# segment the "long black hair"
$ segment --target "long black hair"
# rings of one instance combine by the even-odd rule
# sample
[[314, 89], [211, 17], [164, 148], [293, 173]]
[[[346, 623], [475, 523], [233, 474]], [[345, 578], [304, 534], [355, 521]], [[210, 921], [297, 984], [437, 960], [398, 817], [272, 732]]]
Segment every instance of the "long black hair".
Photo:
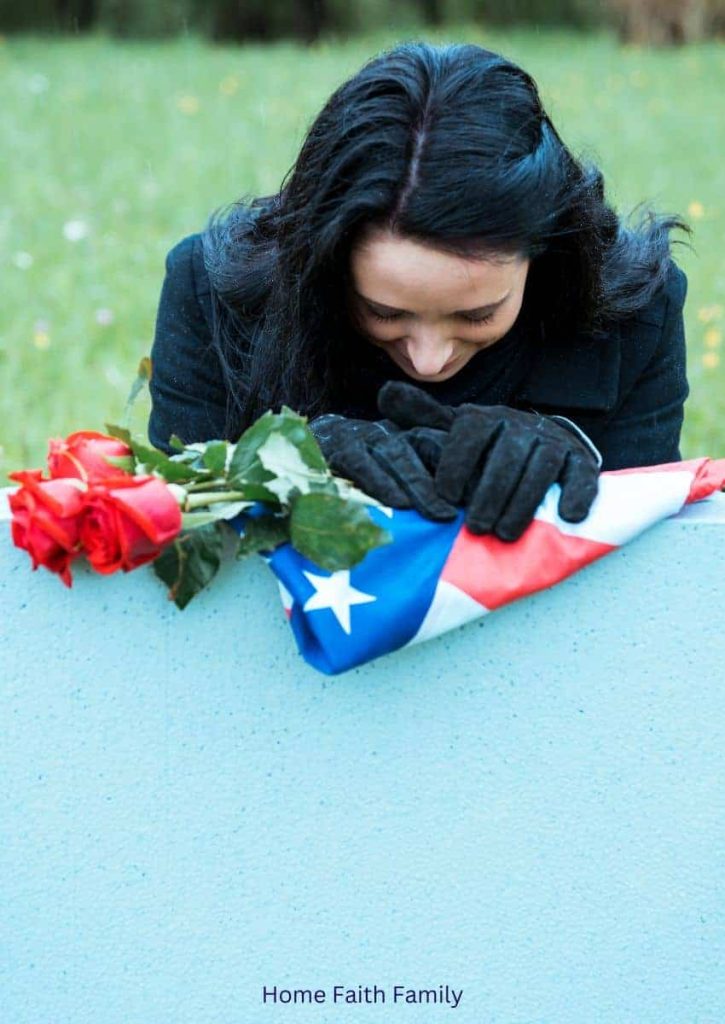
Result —
[[473, 44], [437, 44], [406, 42], [376, 56], [334, 91], [308, 130], [297, 158], [275, 195], [242, 199], [212, 212], [202, 233], [204, 260], [212, 285], [214, 343], [226, 377], [228, 397], [226, 436], [233, 440], [265, 410], [286, 404], [310, 417], [329, 410], [354, 385], [356, 333], [348, 312], [349, 251], [365, 230], [384, 226], [421, 244], [468, 258], [515, 254], [531, 259], [523, 302], [533, 303], [548, 335], [606, 331], [607, 322], [628, 316], [647, 304], [666, 278], [670, 259], [669, 233], [674, 227], [692, 233], [685, 221], [640, 207], [639, 223], [627, 227], [605, 200], [603, 175], [594, 164], [574, 158], [544, 111], [534, 79], [503, 56]]

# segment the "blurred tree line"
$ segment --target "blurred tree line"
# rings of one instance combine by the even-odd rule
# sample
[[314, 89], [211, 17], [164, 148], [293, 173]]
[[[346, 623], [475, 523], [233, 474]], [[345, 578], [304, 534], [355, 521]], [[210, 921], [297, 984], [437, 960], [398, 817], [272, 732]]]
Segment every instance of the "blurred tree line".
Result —
[[725, 33], [725, 0], [24, 0], [0, 0], [0, 31], [81, 33], [99, 30], [121, 38], [160, 38], [196, 31], [214, 41], [268, 41], [290, 37], [310, 44], [328, 33], [342, 36], [395, 24], [403, 28], [469, 21], [501, 26], [514, 24], [565, 25], [580, 28], [607, 25], [614, 27], [621, 40], [646, 44], [678, 44]]

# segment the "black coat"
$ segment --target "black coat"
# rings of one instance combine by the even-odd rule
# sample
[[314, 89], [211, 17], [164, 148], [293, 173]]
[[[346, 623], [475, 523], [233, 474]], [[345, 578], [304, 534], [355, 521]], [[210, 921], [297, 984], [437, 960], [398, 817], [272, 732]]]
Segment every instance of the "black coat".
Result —
[[[437, 383], [413, 381], [380, 349], [367, 343], [356, 356], [356, 394], [331, 410], [370, 419], [376, 418], [375, 394], [385, 379], [409, 380], [452, 406], [464, 401], [509, 406], [565, 415], [586, 432], [603, 456], [602, 471], [682, 460], [679, 448], [684, 403], [688, 395], [683, 309], [687, 288], [686, 274], [672, 261], [666, 283], [646, 308], [619, 322], [604, 337], [543, 338], [524, 307], [513, 327], [498, 343], [477, 353], [452, 379]], [[151, 409], [148, 431], [151, 444], [171, 454], [168, 438], [174, 432], [186, 443], [224, 437], [227, 399], [222, 370], [210, 344], [212, 315], [210, 284], [203, 260], [200, 234], [186, 236], [168, 252], [152, 350]]]

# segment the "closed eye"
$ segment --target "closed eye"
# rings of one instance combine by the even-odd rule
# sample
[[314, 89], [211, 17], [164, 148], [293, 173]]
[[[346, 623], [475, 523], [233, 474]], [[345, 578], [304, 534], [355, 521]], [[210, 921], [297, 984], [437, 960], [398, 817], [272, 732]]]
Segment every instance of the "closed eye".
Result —
[[493, 313], [489, 313], [478, 317], [466, 315], [462, 315], [462, 319], [463, 319], [471, 323], [480, 324], [486, 323], [493, 319], [494, 315]]
[[[482, 316], [477, 317], [461, 314], [461, 319], [467, 322], [477, 324], [483, 324], [493, 320], [494, 313], [489, 313]], [[373, 310], [370, 310], [371, 315], [377, 320], [382, 321], [392, 321], [400, 318], [404, 314], [398, 313], [384, 315], [378, 313]]]
[[403, 314], [399, 313], [384, 315], [378, 313], [372, 310], [370, 310], [371, 315], [376, 319], [382, 321], [388, 321], [395, 320], [401, 317]]

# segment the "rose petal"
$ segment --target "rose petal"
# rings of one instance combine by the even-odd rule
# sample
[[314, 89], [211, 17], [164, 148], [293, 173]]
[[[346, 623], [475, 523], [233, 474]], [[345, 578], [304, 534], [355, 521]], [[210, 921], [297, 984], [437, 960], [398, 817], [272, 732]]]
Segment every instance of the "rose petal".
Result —
[[100, 482], [121, 475], [133, 475], [123, 469], [106, 462], [105, 456], [122, 457], [132, 456], [132, 449], [119, 439], [97, 431], [74, 431], [66, 439], [55, 438], [50, 440], [47, 461], [51, 477], [78, 477], [89, 482]]
[[[166, 544], [180, 532], [182, 521], [181, 510], [175, 498], [165, 482], [154, 476], [134, 477], [128, 480], [116, 481], [108, 489], [109, 496], [138, 527], [158, 546]], [[132, 481], [137, 485], [132, 487]]]
[[[9, 474], [10, 478], [22, 484], [39, 502], [48, 507], [53, 514], [58, 517], [71, 517], [79, 514], [83, 505], [83, 490], [79, 488], [77, 482], [70, 478], [62, 478], [47, 480], [41, 480], [41, 471], [37, 470], [30, 471], [19, 471]], [[9, 497], [12, 510], [14, 498], [17, 502], [23, 493], [22, 489]]]
[[107, 574], [117, 571], [122, 566], [122, 554], [118, 538], [117, 523], [113, 508], [107, 506], [99, 499], [88, 502], [81, 530], [81, 540], [88, 560], [96, 572]]

